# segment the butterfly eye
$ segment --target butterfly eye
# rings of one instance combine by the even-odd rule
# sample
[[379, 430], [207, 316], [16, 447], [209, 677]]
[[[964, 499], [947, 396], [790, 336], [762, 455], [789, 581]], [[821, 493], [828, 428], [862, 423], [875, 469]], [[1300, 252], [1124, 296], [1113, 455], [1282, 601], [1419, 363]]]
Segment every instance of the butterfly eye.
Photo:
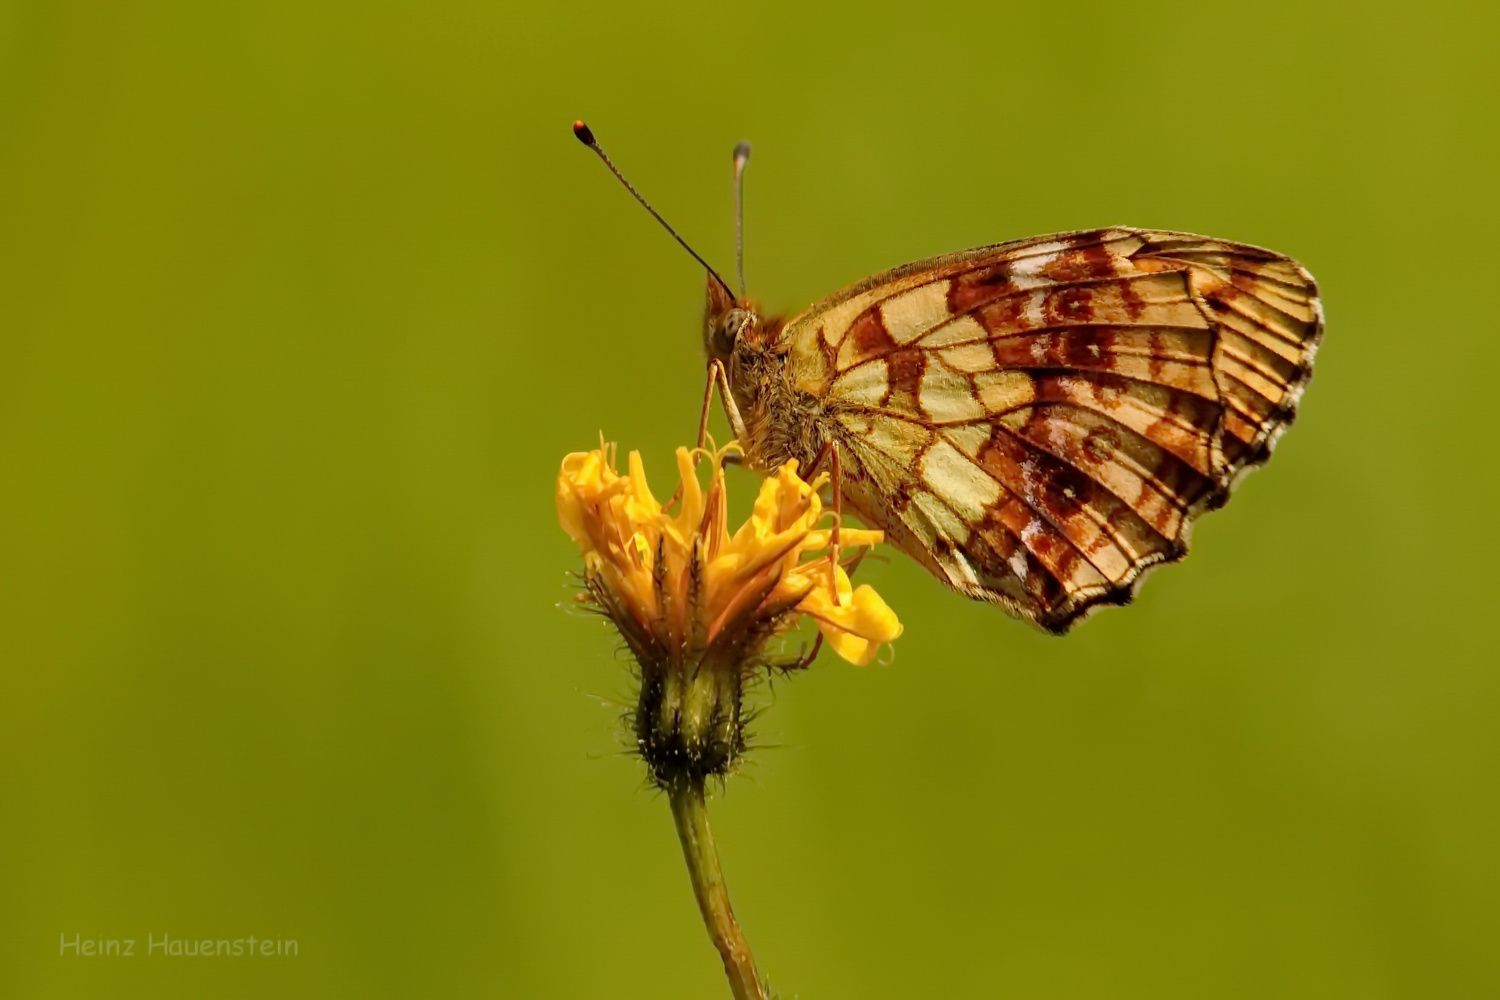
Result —
[[729, 313], [721, 320], [714, 331], [713, 340], [713, 347], [716, 354], [726, 356], [732, 353], [736, 344], [739, 331], [743, 325], [742, 317], [733, 313]]

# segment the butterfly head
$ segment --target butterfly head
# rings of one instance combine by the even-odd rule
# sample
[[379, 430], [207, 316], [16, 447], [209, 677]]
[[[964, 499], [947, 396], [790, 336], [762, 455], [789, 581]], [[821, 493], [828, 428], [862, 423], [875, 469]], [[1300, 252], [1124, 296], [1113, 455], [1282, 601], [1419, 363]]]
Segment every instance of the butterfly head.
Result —
[[715, 279], [709, 278], [707, 288], [704, 328], [704, 343], [708, 357], [727, 364], [738, 346], [760, 343], [762, 324], [761, 316], [755, 305], [747, 300], [733, 298]]

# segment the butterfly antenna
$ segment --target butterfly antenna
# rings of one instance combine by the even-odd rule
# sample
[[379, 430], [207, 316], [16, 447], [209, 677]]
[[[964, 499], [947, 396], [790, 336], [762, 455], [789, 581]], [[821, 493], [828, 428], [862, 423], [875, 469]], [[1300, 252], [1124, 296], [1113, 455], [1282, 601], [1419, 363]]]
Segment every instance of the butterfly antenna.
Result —
[[667, 231], [692, 257], [706, 269], [708, 273], [725, 291], [732, 300], [736, 297], [733, 290], [717, 271], [708, 264], [644, 198], [613, 163], [598, 143], [591, 129], [583, 121], [575, 121], [573, 125], [573, 133], [580, 141], [594, 152], [611, 172], [631, 194]]
[[751, 151], [750, 142], [742, 141], [734, 148], [735, 222], [736, 261], [741, 298], [745, 296], [746, 284], [744, 274], [743, 239], [743, 176]]

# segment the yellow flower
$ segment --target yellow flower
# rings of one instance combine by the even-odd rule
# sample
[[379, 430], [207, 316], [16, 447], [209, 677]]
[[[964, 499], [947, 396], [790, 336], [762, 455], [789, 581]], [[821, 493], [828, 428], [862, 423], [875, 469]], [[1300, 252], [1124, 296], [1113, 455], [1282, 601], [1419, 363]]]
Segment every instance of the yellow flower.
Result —
[[[842, 566], [836, 569], [839, 597], [833, 598], [829, 568], [832, 530], [815, 528], [824, 510], [815, 485], [798, 477], [795, 459], [763, 482], [751, 518], [732, 535], [728, 534], [723, 458], [735, 445], [705, 455], [712, 461], [709, 489], [702, 490], [689, 449], [678, 448], [676, 455], [681, 484], [677, 513], [662, 507], [650, 490], [639, 453], [630, 453], [628, 475], [618, 475], [605, 448], [566, 456], [557, 482], [557, 506], [562, 527], [581, 545], [587, 576], [598, 578], [612, 600], [630, 615], [631, 622], [671, 643], [697, 640], [709, 646], [768, 614], [790, 611], [812, 617], [838, 655], [861, 666], [872, 662], [882, 645], [901, 635], [901, 624], [877, 593], [867, 584], [853, 590]], [[840, 531], [840, 547], [846, 550], [878, 544], [882, 532], [843, 527]]]
[[[610, 446], [564, 458], [555, 493], [560, 523], [581, 547], [587, 596], [614, 621], [642, 667], [642, 693], [635, 721], [641, 749], [660, 781], [675, 771], [722, 774], [744, 746], [739, 717], [740, 691], [757, 668], [771, 665], [762, 655], [766, 643], [805, 614], [839, 655], [855, 664], [868, 664], [902, 632], [897, 617], [869, 585], [853, 588], [843, 567], [833, 565], [831, 527], [817, 527], [824, 510], [818, 491], [826, 476], [804, 483], [793, 460], [763, 481], [750, 518], [731, 535], [727, 521], [723, 457], [737, 445], [698, 454], [709, 459], [710, 473], [706, 491], [695, 472], [694, 452], [679, 447], [676, 454], [680, 483], [676, 502], [663, 506], [650, 491], [639, 453], [631, 452], [626, 476], [616, 471]], [[882, 532], [840, 527], [840, 549], [868, 548], [881, 540]]]

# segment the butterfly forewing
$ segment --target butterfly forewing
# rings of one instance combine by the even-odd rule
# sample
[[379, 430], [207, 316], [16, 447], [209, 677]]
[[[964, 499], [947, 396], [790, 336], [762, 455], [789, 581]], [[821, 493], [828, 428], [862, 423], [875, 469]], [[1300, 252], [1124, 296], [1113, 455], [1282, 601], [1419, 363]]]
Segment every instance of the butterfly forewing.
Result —
[[1275, 439], [1291, 420], [1322, 328], [1315, 283], [1296, 262], [1267, 250], [1184, 234], [1119, 228], [1048, 236], [978, 249], [908, 265], [846, 289], [793, 319], [779, 332], [793, 389], [823, 401], [823, 431], [841, 447], [845, 499], [898, 546], [964, 594], [994, 602], [1050, 631], [1063, 632], [1096, 605], [1126, 602], [1146, 568], [1182, 557], [1193, 518], [1223, 503], [1239, 473], [1265, 460]]

